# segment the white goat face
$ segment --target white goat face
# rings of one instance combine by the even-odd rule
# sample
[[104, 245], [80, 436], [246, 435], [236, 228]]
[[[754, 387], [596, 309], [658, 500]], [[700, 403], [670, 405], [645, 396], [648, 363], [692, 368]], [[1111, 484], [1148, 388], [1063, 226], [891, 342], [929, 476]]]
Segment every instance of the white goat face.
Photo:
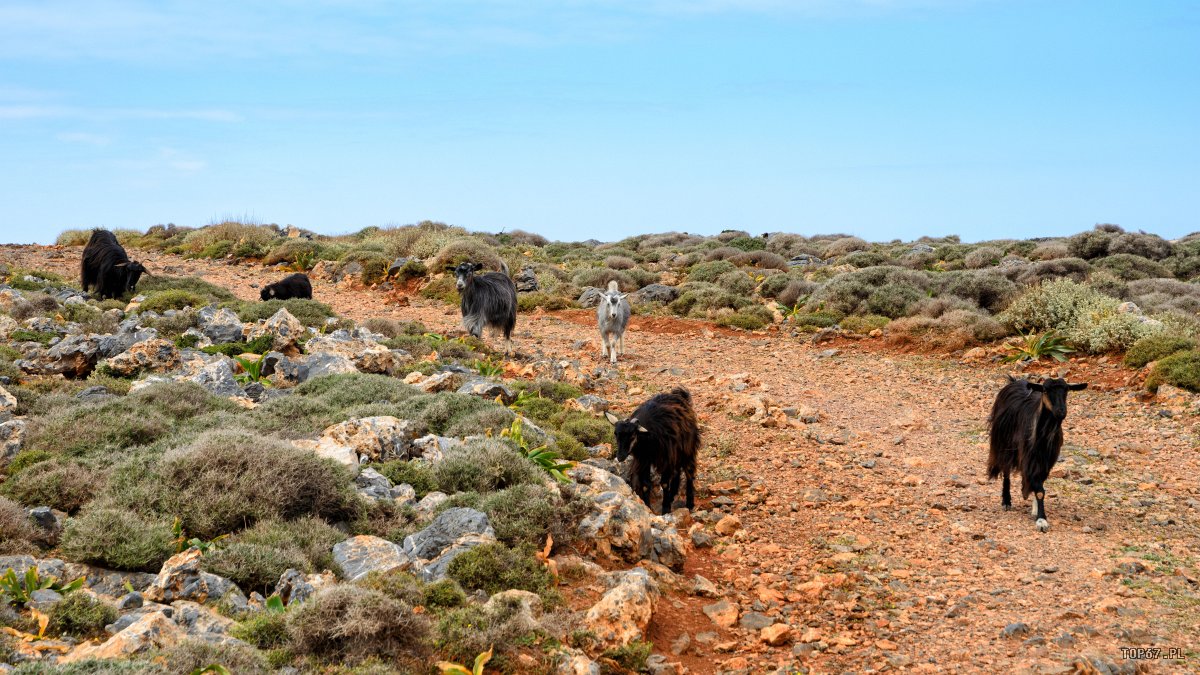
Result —
[[623, 294], [611, 293], [606, 293], [602, 295], [602, 302], [606, 305], [608, 317], [614, 319], [618, 317], [621, 301], [625, 297]]

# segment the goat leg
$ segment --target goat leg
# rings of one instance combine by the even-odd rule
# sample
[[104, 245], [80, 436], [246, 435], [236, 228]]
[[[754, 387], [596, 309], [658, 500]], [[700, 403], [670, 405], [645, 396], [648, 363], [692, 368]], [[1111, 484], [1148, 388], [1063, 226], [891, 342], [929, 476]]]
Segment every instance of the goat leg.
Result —
[[1009, 470], [1005, 470], [1003, 474], [1002, 497], [1002, 506], [1005, 511], [1010, 511], [1012, 508], [1010, 474]]

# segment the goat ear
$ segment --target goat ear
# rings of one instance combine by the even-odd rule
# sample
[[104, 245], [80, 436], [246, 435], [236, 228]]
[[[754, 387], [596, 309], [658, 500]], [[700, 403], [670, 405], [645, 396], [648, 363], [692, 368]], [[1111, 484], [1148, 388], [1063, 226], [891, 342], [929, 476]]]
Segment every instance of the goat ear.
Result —
[[1044, 387], [1041, 384], [1032, 382], [1027, 383], [1031, 390], [1040, 392], [1044, 391]]
[[474, 271], [479, 271], [483, 270], [484, 266], [482, 263], [474, 263], [472, 267]]
[[456, 271], [456, 266], [452, 265], [446, 265], [445, 270], [451, 272]]
[[1077, 383], [1073, 384], [1068, 384], [1067, 386], [1068, 390], [1075, 391], [1083, 390], [1088, 388], [1088, 383]]

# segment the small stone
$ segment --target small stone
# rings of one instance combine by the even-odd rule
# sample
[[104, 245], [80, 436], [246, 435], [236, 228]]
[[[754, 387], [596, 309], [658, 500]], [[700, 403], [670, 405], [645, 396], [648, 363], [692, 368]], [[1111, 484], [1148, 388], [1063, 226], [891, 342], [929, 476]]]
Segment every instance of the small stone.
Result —
[[761, 629], [760, 634], [760, 639], [767, 644], [773, 646], [780, 646], [787, 643], [791, 638], [791, 628], [785, 624], [777, 623]]
[[1002, 637], [1010, 638], [1028, 634], [1030, 631], [1030, 627], [1026, 624], [1022, 622], [1014, 622], [1005, 626], [1002, 632]]
[[750, 630], [759, 631], [773, 624], [774, 620], [760, 612], [752, 611], [743, 615], [738, 622], [741, 627]]
[[710, 619], [713, 623], [722, 628], [731, 628], [737, 623], [739, 612], [738, 607], [727, 599], [723, 599], [715, 603], [703, 607], [702, 610]]
[[693, 577], [693, 594], [702, 597], [715, 598], [721, 595], [715, 583], [698, 574]]
[[715, 529], [718, 534], [725, 536], [731, 535], [741, 528], [741, 520], [736, 516], [731, 514], [724, 517], [716, 524]]

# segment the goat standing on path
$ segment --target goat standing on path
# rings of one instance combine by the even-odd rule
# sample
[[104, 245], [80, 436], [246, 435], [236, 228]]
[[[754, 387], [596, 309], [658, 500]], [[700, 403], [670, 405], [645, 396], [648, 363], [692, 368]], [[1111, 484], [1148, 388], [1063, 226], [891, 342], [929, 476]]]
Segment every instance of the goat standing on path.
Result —
[[629, 468], [629, 485], [648, 507], [651, 503], [652, 469], [657, 471], [662, 488], [662, 515], [670, 512], [682, 478], [686, 480], [686, 505], [688, 509], [694, 509], [694, 485], [697, 455], [700, 447], [700, 434], [689, 391], [677, 388], [669, 392], [657, 394], [642, 404], [628, 420], [621, 420], [611, 413], [604, 413], [613, 425], [617, 444], [616, 460], [620, 463], [632, 454], [633, 459]]
[[623, 337], [631, 315], [631, 308], [625, 294], [619, 293], [618, 283], [614, 280], [609, 282], [608, 290], [600, 296], [600, 300], [597, 309], [597, 319], [601, 337], [602, 357], [609, 357], [611, 364], [616, 364], [618, 354], [624, 356]]
[[483, 269], [482, 263], [464, 262], [456, 267], [448, 266], [447, 270], [455, 274], [457, 287], [461, 299], [460, 306], [464, 329], [474, 337], [482, 337], [483, 328], [487, 326], [504, 333], [506, 355], [511, 352], [511, 334], [515, 326], [517, 310], [517, 294], [515, 285], [509, 276], [507, 265], [502, 262], [502, 271], [475, 274]]
[[295, 273], [283, 279], [263, 287], [260, 291], [260, 298], [264, 301], [272, 300], [305, 299], [312, 299], [312, 287], [309, 277], [302, 273]]
[[1066, 400], [1068, 392], [1086, 389], [1087, 383], [1069, 384], [1064, 379], [1047, 379], [1040, 384], [1009, 377], [1009, 381], [998, 394], [989, 417], [990, 447], [987, 468], [989, 480], [1003, 474], [1002, 505], [1005, 510], [1011, 510], [1010, 474], [1014, 469], [1022, 474], [1022, 498], [1034, 497], [1031, 513], [1039, 530], [1045, 533], [1049, 528], [1044, 503], [1045, 492], [1044, 483], [1058, 459], [1063, 442], [1062, 423], [1066, 416]]

